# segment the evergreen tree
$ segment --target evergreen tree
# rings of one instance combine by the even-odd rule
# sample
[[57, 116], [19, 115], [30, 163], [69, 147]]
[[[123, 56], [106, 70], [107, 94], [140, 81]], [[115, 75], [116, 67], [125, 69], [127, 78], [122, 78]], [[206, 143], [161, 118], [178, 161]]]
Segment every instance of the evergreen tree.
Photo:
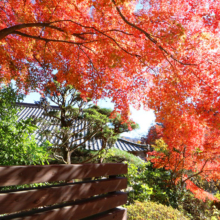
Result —
[[[80, 149], [85, 148], [87, 142], [93, 138], [102, 139], [102, 146], [101, 150], [106, 149], [108, 143], [111, 147], [117, 139], [119, 134], [133, 128], [138, 127], [134, 122], [130, 121], [128, 123], [124, 123], [121, 118], [120, 114], [113, 114], [112, 110], [101, 108], [93, 104], [89, 98], [82, 98], [76, 89], [69, 85], [61, 84], [54, 80], [45, 92], [45, 98], [41, 98], [40, 102], [37, 102], [44, 111], [43, 116], [40, 120], [42, 124], [41, 131], [42, 136], [44, 136], [52, 143], [54, 151], [54, 157], [57, 159], [61, 159], [64, 163], [71, 164], [71, 157], [73, 153]], [[58, 109], [52, 109], [48, 101], [49, 100], [53, 102], [58, 106]], [[56, 153], [61, 150], [62, 152], [62, 156]], [[95, 156], [91, 156], [88, 160], [89, 161]]]

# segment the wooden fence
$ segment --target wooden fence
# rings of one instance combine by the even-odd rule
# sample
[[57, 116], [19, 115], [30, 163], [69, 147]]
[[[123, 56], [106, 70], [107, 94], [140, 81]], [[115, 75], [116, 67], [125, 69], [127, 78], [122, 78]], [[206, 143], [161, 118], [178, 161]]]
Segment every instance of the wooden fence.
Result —
[[[27, 184], [48, 182], [53, 184], [46, 186], [36, 187], [4, 191], [0, 190], [0, 219], [33, 220], [76, 220], [80, 219], [105, 220], [127, 220], [125, 209], [115, 208], [126, 203], [127, 198], [127, 194], [119, 191], [127, 187], [127, 179], [122, 177], [115, 177], [127, 173], [127, 165], [123, 164], [74, 164], [72, 165], [18, 166], [0, 166], [0, 187]], [[96, 179], [72, 183], [74, 179], [87, 179], [96, 177]], [[53, 182], [63, 181], [64, 183], [54, 184]], [[105, 179], [101, 178], [97, 179], [98, 177], [108, 177]]]

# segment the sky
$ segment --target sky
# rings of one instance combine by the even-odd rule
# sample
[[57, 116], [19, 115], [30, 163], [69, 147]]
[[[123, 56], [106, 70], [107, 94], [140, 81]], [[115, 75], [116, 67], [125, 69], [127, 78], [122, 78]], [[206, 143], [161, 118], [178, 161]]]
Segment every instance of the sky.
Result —
[[[134, 109], [132, 106], [130, 106], [131, 116], [130, 118], [137, 123], [138, 123], [140, 128], [129, 132], [126, 132], [120, 135], [123, 136], [128, 137], [135, 138], [143, 136], [146, 136], [151, 125], [155, 123], [155, 116], [153, 110], [147, 111], [143, 110], [143, 108], [142, 108], [139, 110]], [[40, 96], [39, 93], [34, 92], [36, 93], [31, 93], [25, 97], [24, 101], [22, 102], [29, 103], [33, 103], [40, 100]], [[102, 107], [103, 108], [109, 108], [113, 109], [115, 104], [111, 103], [110, 99], [103, 99], [97, 102], [98, 106]]]

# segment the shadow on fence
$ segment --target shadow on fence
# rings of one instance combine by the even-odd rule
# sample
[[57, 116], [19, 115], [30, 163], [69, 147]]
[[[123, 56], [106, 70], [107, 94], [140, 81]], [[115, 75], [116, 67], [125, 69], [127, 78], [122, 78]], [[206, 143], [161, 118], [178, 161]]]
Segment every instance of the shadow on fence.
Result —
[[[127, 187], [127, 179], [122, 177], [116, 177], [127, 173], [127, 164], [80, 164], [66, 165], [24, 166], [0, 166], [0, 187], [35, 183], [52, 182], [51, 185], [38, 187], [12, 190], [0, 191], [0, 219], [14, 219], [18, 220], [22, 219], [29, 220], [41, 219], [46, 220], [70, 220], [86, 219], [97, 220], [108, 220], [112, 219], [119, 220], [127, 220], [125, 209], [115, 208], [126, 203], [127, 198], [127, 194], [119, 191]], [[72, 183], [74, 179], [88, 179], [96, 177], [96, 179]], [[63, 181], [63, 183], [53, 184], [53, 182]], [[100, 177], [106, 177], [105, 179]]]

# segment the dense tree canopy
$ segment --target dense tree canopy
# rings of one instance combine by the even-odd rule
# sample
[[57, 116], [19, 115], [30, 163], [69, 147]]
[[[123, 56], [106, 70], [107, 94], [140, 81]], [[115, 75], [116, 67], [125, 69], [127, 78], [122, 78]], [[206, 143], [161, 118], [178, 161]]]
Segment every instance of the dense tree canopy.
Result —
[[56, 68], [59, 82], [65, 80], [79, 89], [84, 95], [99, 98], [104, 96], [113, 97], [113, 102], [122, 103], [120, 107], [126, 109], [133, 99], [137, 101], [147, 101], [146, 94], [151, 84], [149, 80], [153, 78], [158, 85], [169, 83], [164, 89], [168, 91], [174, 89], [176, 95], [183, 87], [186, 92], [177, 98], [181, 101], [187, 97], [198, 96], [201, 88], [205, 97], [208, 93], [213, 96], [219, 81], [213, 82], [213, 76], [218, 76], [219, 35], [218, 31], [219, 13], [219, 1], [186, 1], [144, 0], [139, 2], [128, 0], [100, 0], [96, 1], [88, 0], [72, 0], [64, 1], [52, 0], [46, 1], [38, 0], [34, 1], [28, 0], [3, 0], [0, 4], [1, 18], [0, 44], [1, 64], [1, 80], [7, 80], [16, 79], [18, 84], [26, 87], [41, 88]]
[[68, 0], [64, 1], [52, 0], [1, 0], [0, 5], [0, 79], [8, 83], [11, 79], [15, 79], [20, 88], [41, 90], [50, 79], [52, 74], [56, 74], [57, 80], [72, 85], [81, 92], [82, 96], [92, 98], [111, 97], [117, 109], [121, 109], [126, 116], [129, 112], [129, 103], [138, 107], [141, 103], [155, 110], [159, 121], [165, 126], [164, 139], [171, 150], [174, 148], [182, 152], [186, 146], [191, 157], [188, 167], [199, 171], [205, 163], [208, 171], [204, 177], [209, 178], [219, 179], [219, 147], [220, 119], [219, 115], [220, 101], [219, 96], [220, 76], [220, 34], [219, 30], [220, 14], [220, 2], [216, 0], [209, 1], [205, 0], [144, 0], [140, 1], [124, 0]]

